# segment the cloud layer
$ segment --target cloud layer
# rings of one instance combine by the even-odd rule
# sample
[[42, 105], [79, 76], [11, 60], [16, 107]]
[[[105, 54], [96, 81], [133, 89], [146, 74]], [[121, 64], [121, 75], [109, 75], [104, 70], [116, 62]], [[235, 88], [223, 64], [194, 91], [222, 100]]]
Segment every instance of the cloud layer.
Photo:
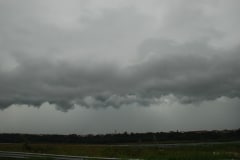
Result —
[[188, 0], [178, 1], [118, 1], [53, 1], [55, 0], [36, 2], [25, 0], [20, 2], [12, 0], [13, 1], [0, 1], [0, 89], [0, 108], [3, 109], [14, 104], [24, 104], [38, 106], [45, 102], [56, 104], [58, 109], [65, 111], [77, 105], [94, 108], [111, 106], [117, 108], [124, 105], [135, 104], [142, 106], [159, 103], [165, 95], [172, 95], [177, 98], [183, 103], [192, 103], [216, 99], [223, 96], [240, 98], [240, 36], [238, 30], [240, 26], [239, 15], [239, 1], [235, 0], [225, 1], [192, 1]]

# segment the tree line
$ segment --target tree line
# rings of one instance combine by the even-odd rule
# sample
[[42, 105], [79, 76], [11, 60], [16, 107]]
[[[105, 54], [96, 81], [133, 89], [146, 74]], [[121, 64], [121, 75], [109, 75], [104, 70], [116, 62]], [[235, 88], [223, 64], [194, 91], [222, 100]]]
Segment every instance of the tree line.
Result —
[[153, 132], [143, 133], [130, 133], [126, 132], [122, 133], [106, 134], [100, 134], [92, 135], [94, 134], [83, 135], [71, 134], [67, 135], [47, 134], [29, 134], [7, 133], [0, 133], [0, 143], [58, 143], [62, 143], [85, 144], [124, 144], [135, 143], [133, 144], [140, 143], [142, 144], [147, 143], [154, 143], [159, 144], [157, 143], [191, 142], [198, 142], [221, 141], [236, 141], [240, 140], [240, 128], [235, 130], [230, 130], [198, 131], [193, 131], [181, 132], [177, 131], [165, 132], [159, 132], [151, 133]]

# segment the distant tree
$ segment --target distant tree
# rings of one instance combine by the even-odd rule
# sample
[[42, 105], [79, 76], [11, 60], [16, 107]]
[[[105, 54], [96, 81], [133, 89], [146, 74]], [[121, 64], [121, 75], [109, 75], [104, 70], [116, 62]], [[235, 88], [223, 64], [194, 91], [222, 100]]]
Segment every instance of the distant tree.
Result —
[[32, 150], [30, 143], [28, 139], [24, 134], [22, 137], [23, 141], [22, 147], [23, 145], [23, 150], [30, 151]]

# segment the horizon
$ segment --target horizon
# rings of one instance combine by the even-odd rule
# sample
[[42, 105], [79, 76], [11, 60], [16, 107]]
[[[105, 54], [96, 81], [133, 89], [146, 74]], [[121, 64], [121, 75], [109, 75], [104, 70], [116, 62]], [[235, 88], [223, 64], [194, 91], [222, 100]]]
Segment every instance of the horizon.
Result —
[[77, 133], [61, 134], [57, 133], [49, 133], [51, 134], [45, 133], [16, 133], [18, 132], [14, 133], [8, 133], [0, 132], [0, 136], [2, 134], [11, 134], [9, 135], [13, 134], [26, 135], [52, 135], [69, 136], [73, 135], [82, 136], [91, 136], [106, 135], [110, 135], [127, 134], [129, 135], [134, 134], [143, 134], [154, 133], [152, 134], [161, 133], [172, 133], [172, 132], [176, 133], [180, 133], [197, 132], [219, 132], [232, 131], [236, 131], [240, 130], [240, 128], [235, 128], [237, 129], [230, 129], [214, 130], [184, 130], [186, 131], [180, 130], [176, 130], [164, 131], [148, 132], [126, 132], [128, 131], [121, 132], [116, 132], [116, 131], [109, 133], [111, 132], [105, 133], [95, 133], [97, 134], [89, 133], [85, 134]]

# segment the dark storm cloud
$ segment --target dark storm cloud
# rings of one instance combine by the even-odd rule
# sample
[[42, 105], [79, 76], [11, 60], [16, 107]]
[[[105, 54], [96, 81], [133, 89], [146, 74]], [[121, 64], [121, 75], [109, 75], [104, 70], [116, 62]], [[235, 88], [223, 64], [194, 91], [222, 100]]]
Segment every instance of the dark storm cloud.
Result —
[[129, 104], [138, 104], [142, 106], [146, 106], [156, 102], [156, 99], [164, 95], [172, 94], [178, 97], [182, 102], [186, 103], [218, 98], [222, 96], [231, 97], [240, 97], [240, 76], [239, 72], [240, 68], [240, 59], [239, 48], [235, 48], [230, 50], [223, 50], [213, 49], [203, 42], [194, 42], [186, 44], [177, 44], [170, 41], [165, 41], [152, 39], [144, 42], [139, 49], [140, 55], [139, 63], [124, 68], [120, 68], [113, 64], [84, 65], [78, 64], [61, 63], [53, 64], [50, 60], [44, 59], [32, 59], [28, 57], [18, 58], [18, 68], [11, 72], [0, 72], [1, 96], [1, 108], [5, 108], [12, 104], [18, 104], [39, 105], [44, 102], [49, 102], [58, 105], [60, 110], [66, 110], [72, 108], [74, 104], [78, 104], [88, 107], [105, 107], [109, 106], [118, 107]]
[[146, 53], [151, 53], [151, 55], [146, 62], [142, 63], [135, 67], [138, 71], [139, 79], [143, 79], [141, 86], [146, 86], [146, 90], [153, 93], [161, 92], [167, 94], [172, 93], [176, 95], [191, 97], [194, 99], [210, 99], [220, 97], [220, 96], [239, 97], [239, 80], [240, 76], [238, 72], [240, 68], [239, 61], [240, 60], [239, 47], [229, 50], [214, 49], [205, 43], [203, 42], [194, 42], [180, 45], [173, 42], [170, 42], [158, 40], [147, 40], [142, 46], [141, 51], [147, 55]]
[[215, 1], [211, 2], [203, 1], [190, 1], [186, 0], [180, 1], [153, 1], [149, 2], [121, 1], [106, 1], [102, 2], [96, 1], [43, 1], [39, 2], [27, 1], [0, 1], [0, 108], [4, 109], [13, 104], [24, 104], [38, 106], [45, 102], [57, 105], [57, 109], [65, 111], [77, 105], [94, 108], [111, 106], [117, 108], [124, 105], [134, 104], [142, 106], [161, 102], [161, 97], [168, 95], [174, 95], [183, 103], [199, 102], [224, 96], [229, 97], [240, 97], [240, 67], [239, 62], [240, 58], [239, 35], [238, 1]]

